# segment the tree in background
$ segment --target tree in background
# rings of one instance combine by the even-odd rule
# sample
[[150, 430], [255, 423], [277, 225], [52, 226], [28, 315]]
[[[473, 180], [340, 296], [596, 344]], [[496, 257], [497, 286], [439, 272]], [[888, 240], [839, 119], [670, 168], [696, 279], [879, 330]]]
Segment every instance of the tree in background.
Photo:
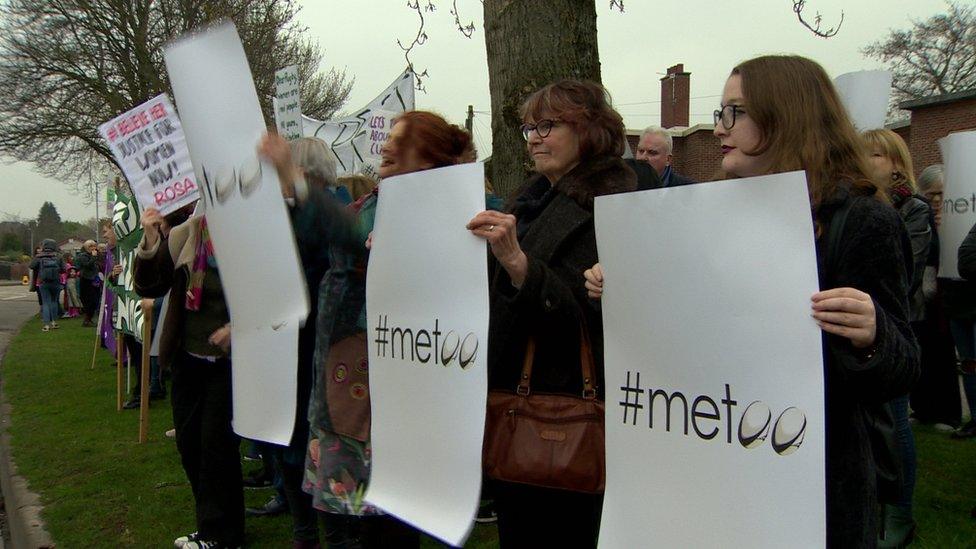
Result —
[[271, 98], [274, 94], [274, 72], [292, 63], [300, 66], [302, 111], [311, 116], [327, 119], [345, 102], [353, 83], [340, 71], [319, 72], [322, 50], [304, 36], [305, 28], [294, 22], [299, 9], [296, 0], [6, 0], [0, 8], [0, 154], [34, 164], [41, 173], [73, 182], [91, 196], [94, 181], [103, 181], [105, 172], [114, 162], [108, 148], [98, 135], [97, 126], [169, 89], [163, 58], [163, 46], [174, 38], [224, 18], [233, 19], [240, 33], [266, 119], [272, 121]]
[[914, 20], [911, 30], [892, 30], [887, 38], [875, 42], [862, 49], [863, 55], [883, 61], [893, 73], [894, 99], [896, 103], [927, 96], [944, 94], [976, 88], [976, 8], [972, 5], [965, 6], [959, 3], [948, 3], [948, 11], [923, 21]]
[[63, 234], [61, 217], [53, 203], [45, 201], [38, 212], [37, 223], [34, 238], [36, 246], [44, 239], [52, 239], [57, 241], [61, 240]]

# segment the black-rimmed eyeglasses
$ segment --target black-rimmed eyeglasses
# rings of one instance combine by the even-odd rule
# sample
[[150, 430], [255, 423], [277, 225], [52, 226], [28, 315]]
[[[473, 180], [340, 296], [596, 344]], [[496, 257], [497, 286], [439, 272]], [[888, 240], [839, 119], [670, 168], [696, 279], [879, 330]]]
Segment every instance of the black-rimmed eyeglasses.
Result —
[[737, 115], [745, 113], [745, 110], [739, 105], [730, 104], [722, 106], [720, 109], [714, 111], [714, 124], [717, 126], [720, 122], [726, 130], [732, 129], [736, 121]]
[[550, 133], [553, 127], [557, 125], [560, 121], [559, 119], [543, 119], [534, 124], [523, 124], [521, 127], [522, 134], [525, 140], [528, 141], [530, 132], [535, 131], [540, 138], [546, 138]]

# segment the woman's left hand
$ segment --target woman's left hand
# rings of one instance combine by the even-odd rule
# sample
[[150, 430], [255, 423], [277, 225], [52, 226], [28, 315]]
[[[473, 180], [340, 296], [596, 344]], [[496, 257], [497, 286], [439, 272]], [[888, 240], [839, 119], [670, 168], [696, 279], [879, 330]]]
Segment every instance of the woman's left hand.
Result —
[[855, 348], [864, 349], [874, 344], [876, 337], [876, 313], [873, 300], [870, 295], [856, 289], [848, 287], [842, 287], [823, 291], [813, 295], [812, 300], [813, 316], [819, 325], [825, 332], [847, 338]]
[[231, 336], [231, 330], [230, 323], [217, 329], [209, 336], [208, 340], [210, 344], [221, 348], [226, 352], [230, 352]]
[[489, 243], [493, 254], [506, 271], [516, 287], [521, 287], [527, 274], [528, 266], [527, 258], [521, 248], [517, 239], [516, 218], [512, 215], [490, 210], [486, 210], [476, 215], [466, 226], [475, 235], [486, 239]]

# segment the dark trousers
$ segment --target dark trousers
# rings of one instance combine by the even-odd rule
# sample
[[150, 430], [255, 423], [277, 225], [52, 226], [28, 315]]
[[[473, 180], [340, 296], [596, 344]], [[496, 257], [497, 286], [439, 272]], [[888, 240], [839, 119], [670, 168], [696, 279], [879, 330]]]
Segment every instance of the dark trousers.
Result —
[[132, 369], [134, 376], [134, 383], [130, 394], [131, 398], [138, 399], [141, 397], [141, 379], [142, 353], [143, 349], [142, 345], [134, 336], [127, 334], [122, 334], [125, 348], [130, 358]]
[[926, 321], [911, 323], [917, 337], [921, 353], [921, 374], [911, 394], [911, 404], [915, 417], [923, 423], [944, 423], [955, 427], [960, 423], [961, 405], [956, 354], [948, 323], [940, 307], [928, 307]]
[[232, 429], [231, 364], [227, 358], [212, 362], [179, 352], [173, 362], [172, 405], [177, 444], [183, 467], [191, 486], [195, 501], [197, 529], [203, 539], [216, 541], [233, 546], [242, 545], [244, 535], [244, 505], [239, 447], [240, 441]]
[[354, 516], [323, 512], [319, 512], [326, 545], [330, 549], [378, 549], [391, 548], [406, 549], [419, 548], [420, 544], [419, 532], [408, 525], [389, 515], [371, 516]]
[[603, 500], [603, 494], [590, 494], [551, 489], [498, 481], [494, 481], [493, 486], [500, 545], [502, 549], [548, 547], [573, 548], [589, 548], [596, 547], [599, 531]]
[[[304, 475], [304, 459], [296, 460], [292, 455], [291, 448], [278, 446], [274, 446], [272, 451], [274, 458], [277, 472], [281, 477], [281, 490], [288, 504], [293, 526], [293, 541], [319, 541], [316, 512], [312, 504], [313, 497], [302, 490]], [[304, 454], [300, 457], [304, 458]]]
[[94, 316], [97, 316], [97, 310], [100, 297], [100, 289], [94, 283], [94, 279], [79, 278], [78, 282], [80, 298], [82, 302], [84, 310], [86, 322], [90, 322]]

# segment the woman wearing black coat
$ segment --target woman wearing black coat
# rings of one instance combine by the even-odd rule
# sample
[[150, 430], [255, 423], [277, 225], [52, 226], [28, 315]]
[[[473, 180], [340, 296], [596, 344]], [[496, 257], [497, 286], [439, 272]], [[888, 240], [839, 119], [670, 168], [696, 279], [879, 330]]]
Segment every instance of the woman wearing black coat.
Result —
[[[897, 213], [871, 181], [866, 156], [829, 77], [817, 63], [798, 56], [764, 56], [747, 61], [734, 68], [726, 84], [714, 131], [722, 146], [722, 170], [734, 177], [748, 177], [804, 169], [807, 175], [812, 217], [816, 232], [821, 291], [811, 297], [813, 316], [824, 333], [825, 378], [827, 543], [831, 547], [876, 547], [878, 528], [877, 471], [868, 429], [868, 416], [882, 403], [908, 392], [919, 371], [919, 351], [909, 324], [908, 295], [912, 253], [905, 227]], [[585, 274], [587, 288], [594, 297], [602, 294], [602, 273], [597, 266]], [[847, 212], [836, 250], [827, 251], [831, 226], [843, 210]]]
[[[531, 386], [532, 392], [579, 395], [584, 391], [580, 363], [580, 327], [582, 322], [593, 345], [597, 398], [603, 399], [602, 320], [598, 304], [587, 299], [578, 275], [597, 260], [593, 212], [593, 197], [636, 189], [636, 176], [620, 159], [625, 141], [622, 117], [611, 108], [604, 87], [591, 82], [565, 80], [549, 85], [533, 94], [522, 107], [523, 131], [536, 173], [523, 186], [506, 212], [484, 211], [471, 220], [467, 228], [490, 243], [493, 258], [490, 264], [490, 315], [488, 361], [489, 389], [513, 391], [517, 387], [530, 336], [536, 341]], [[595, 546], [602, 506], [602, 495], [497, 481], [494, 486], [501, 547], [578, 547]]]

